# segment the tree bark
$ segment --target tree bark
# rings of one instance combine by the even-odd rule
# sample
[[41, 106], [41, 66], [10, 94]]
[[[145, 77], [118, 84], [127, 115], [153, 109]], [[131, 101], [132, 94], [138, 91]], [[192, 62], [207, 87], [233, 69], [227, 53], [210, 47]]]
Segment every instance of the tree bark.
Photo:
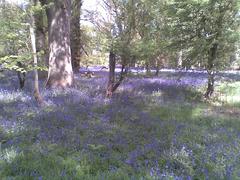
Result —
[[39, 88], [38, 73], [37, 67], [38, 65], [38, 60], [36, 46], [36, 36], [34, 31], [35, 23], [35, 19], [33, 15], [31, 15], [30, 20], [30, 33], [32, 49], [33, 54], [34, 66], [34, 96], [37, 102], [41, 105], [43, 104], [43, 100], [40, 94]]
[[73, 74], [71, 60], [70, 37], [70, 24], [71, 4], [71, 0], [54, 0], [53, 2], [48, 4], [48, 8], [46, 10], [48, 21], [48, 29], [49, 51], [49, 63], [48, 78], [46, 83], [46, 87], [51, 88], [64, 88], [72, 86], [73, 82]]
[[146, 74], [150, 74], [150, 71], [149, 62], [146, 62], [145, 65], [146, 70]]
[[127, 70], [124, 64], [122, 64], [121, 73], [120, 71], [120, 76], [117, 82], [114, 84], [112, 92], [114, 92], [120, 85], [124, 79], [125, 75], [127, 74]]
[[205, 95], [205, 96], [208, 100], [212, 95], [214, 91], [214, 78], [215, 76], [214, 71], [213, 67], [214, 69], [214, 61], [215, 61], [217, 57], [217, 53], [218, 45], [216, 42], [210, 49], [208, 55], [208, 64], [207, 68], [208, 76], [208, 84], [207, 89]]
[[106, 95], [107, 97], [111, 97], [113, 93], [114, 84], [115, 80], [115, 71], [116, 61], [116, 57], [114, 53], [112, 52], [114, 51], [110, 51], [109, 58], [109, 77], [107, 89]]
[[115, 72], [116, 60], [116, 56], [111, 50], [109, 57], [109, 79], [107, 89], [106, 96], [110, 98], [111, 96], [112, 98], [112, 95], [117, 89], [120, 85], [124, 79], [126, 74], [127, 74], [127, 70], [126, 66], [123, 62], [125, 61], [123, 59], [122, 66], [119, 79], [115, 82]]
[[160, 59], [157, 57], [155, 61], [156, 69], [155, 76], [158, 76], [159, 75], [160, 67]]
[[[48, 52], [47, 35], [46, 31], [47, 32], [46, 28], [44, 24], [44, 15], [45, 15], [43, 11], [42, 10], [34, 13], [35, 27], [36, 42], [36, 50], [38, 58], [38, 62], [40, 62], [45, 65], [48, 66]], [[33, 0], [34, 6], [37, 6], [39, 2], [38, 0]]]
[[182, 68], [183, 60], [183, 52], [181, 49], [177, 54], [177, 68]]
[[[17, 72], [19, 83], [20, 89], [23, 89], [25, 84], [26, 77], [26, 73], [24, 72], [18, 72], [20, 71]], [[19, 62], [17, 63], [19, 67], [23, 67], [22, 63]]]
[[74, 71], [79, 71], [80, 66], [81, 48], [81, 39], [80, 22], [80, 15], [82, 3], [82, 0], [73, 0], [72, 4], [71, 21], [71, 46], [72, 62], [72, 66]]

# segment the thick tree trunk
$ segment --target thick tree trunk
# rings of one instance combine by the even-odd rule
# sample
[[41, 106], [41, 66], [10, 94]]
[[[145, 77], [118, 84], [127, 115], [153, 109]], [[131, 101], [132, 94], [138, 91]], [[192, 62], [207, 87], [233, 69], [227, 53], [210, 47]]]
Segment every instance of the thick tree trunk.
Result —
[[53, 3], [48, 4], [47, 13], [48, 23], [49, 55], [49, 64], [48, 77], [47, 81], [46, 86], [50, 88], [65, 88], [71, 86], [73, 83], [73, 74], [71, 60], [70, 37], [70, 22], [71, 4], [71, 0], [54, 0]]
[[30, 33], [32, 49], [33, 54], [34, 66], [34, 96], [37, 102], [41, 105], [43, 104], [43, 100], [40, 94], [39, 87], [38, 76], [38, 72], [37, 68], [38, 64], [38, 60], [36, 46], [36, 36], [34, 31], [35, 23], [35, 19], [33, 15], [32, 14], [30, 21]]
[[115, 73], [116, 59], [115, 54], [111, 51], [110, 50], [109, 59], [109, 77], [107, 89], [106, 95], [107, 97], [111, 97], [113, 93], [114, 84], [115, 80]]
[[71, 22], [71, 46], [72, 62], [72, 66], [74, 71], [78, 71], [80, 67], [81, 48], [81, 39], [80, 22], [80, 13], [82, 4], [82, 0], [73, 0], [72, 5]]
[[218, 44], [216, 43], [210, 48], [208, 56], [208, 64], [207, 68], [208, 76], [208, 85], [205, 95], [206, 98], [210, 98], [212, 95], [214, 91], [214, 68], [213, 70], [214, 66], [214, 61], [216, 60], [217, 56], [217, 52]]

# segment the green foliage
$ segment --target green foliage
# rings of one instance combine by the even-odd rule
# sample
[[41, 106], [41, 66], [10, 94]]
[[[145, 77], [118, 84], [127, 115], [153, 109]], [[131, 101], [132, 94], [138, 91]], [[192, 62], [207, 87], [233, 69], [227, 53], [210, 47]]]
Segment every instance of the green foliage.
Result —
[[81, 61], [80, 63], [84, 66], [95, 65], [107, 65], [107, 58], [108, 58], [106, 54], [108, 51], [108, 41], [106, 35], [93, 27], [85, 25], [82, 25], [81, 30], [81, 42], [83, 47]]
[[0, 12], [2, 17], [0, 21], [1, 30], [0, 31], [1, 45], [3, 49], [0, 55], [0, 63], [4, 68], [12, 70], [21, 71], [21, 72], [26, 71], [27, 68], [19, 67], [18, 62], [24, 63], [30, 60], [29, 48], [30, 44], [28, 36], [28, 29], [26, 24], [26, 20], [25, 13], [20, 8], [10, 4], [5, 3], [7, 4], [1, 4]]
[[214, 44], [218, 44], [217, 60], [214, 64], [215, 69], [218, 70], [225, 67], [227, 65], [229, 65], [229, 59], [230, 55], [236, 51], [234, 47], [239, 38], [239, 33], [238, 29], [239, 21], [239, 9], [237, 0], [232, 1], [214, 0], [207, 0], [199, 1], [191, 0], [183, 1], [179, 0], [169, 1], [167, 8], [167, 16], [170, 20], [166, 27], [169, 29], [169, 36], [173, 38], [171, 38], [171, 47], [180, 50], [185, 50], [186, 57], [185, 58], [185, 62], [191, 65], [195, 65], [199, 63], [203, 66], [207, 66], [207, 57], [210, 49]]
[[237, 43], [239, 39], [239, 2], [236, 0], [232, 1], [214, 0], [204, 0], [200, 1], [190, 0], [185, 1], [179, 0], [168, 1], [156, 0], [137, 0], [117, 1], [109, 0], [105, 2], [108, 4], [105, 9], [111, 18], [107, 19], [96, 18], [98, 22], [97, 27], [107, 40], [104, 44], [106, 50], [112, 48], [122, 61], [128, 64], [134, 64], [136, 63], [143, 64], [147, 63], [154, 66], [161, 58], [168, 62], [160, 62], [161, 64], [172, 65], [176, 64], [176, 60], [178, 52], [183, 52], [183, 66], [189, 67], [194, 66], [206, 67], [208, 65], [207, 60], [209, 51], [213, 44], [218, 43], [217, 61], [213, 63], [215, 70], [220, 70], [230, 66], [231, 62], [229, 60], [231, 55], [235, 54], [238, 48]]
[[240, 83], [238, 82], [227, 82], [220, 84], [216, 89], [216, 94], [215, 98], [219, 103], [227, 105], [234, 106], [232, 105], [240, 106], [240, 94], [239, 96], [240, 88]]
[[[28, 20], [29, 22], [29, 12], [13, 4], [9, 4], [5, 2], [0, 5], [0, 11], [1, 15], [0, 24], [1, 27], [0, 32], [0, 39], [1, 37], [0, 45], [1, 49], [0, 54], [0, 64], [4, 69], [17, 71], [20, 72], [28, 72], [34, 69], [43, 70], [47, 70], [45, 66], [40, 64], [38, 67], [34, 67], [32, 58], [32, 54], [30, 38], [29, 27]], [[37, 6], [32, 6], [34, 7], [29, 10], [37, 13], [42, 10], [41, 6], [39, 5]]]

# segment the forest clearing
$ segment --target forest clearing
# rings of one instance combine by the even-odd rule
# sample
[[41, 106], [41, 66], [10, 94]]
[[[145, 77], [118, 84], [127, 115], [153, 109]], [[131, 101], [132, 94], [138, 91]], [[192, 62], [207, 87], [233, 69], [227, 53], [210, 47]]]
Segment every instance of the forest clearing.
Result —
[[206, 180], [219, 179], [234, 180], [240, 179], [240, 29], [240, 0], [0, 0], [0, 180]]

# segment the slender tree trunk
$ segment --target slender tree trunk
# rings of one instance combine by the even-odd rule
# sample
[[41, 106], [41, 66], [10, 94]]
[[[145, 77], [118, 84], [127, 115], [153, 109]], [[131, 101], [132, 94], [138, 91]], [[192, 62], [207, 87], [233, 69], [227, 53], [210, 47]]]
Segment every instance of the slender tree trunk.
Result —
[[80, 15], [82, 3], [82, 0], [71, 0], [73, 1], [72, 4], [71, 22], [71, 46], [72, 62], [72, 66], [74, 71], [79, 71], [80, 66], [81, 48], [81, 39], [80, 22]]
[[208, 86], [205, 95], [206, 98], [210, 98], [214, 91], [214, 64], [216, 60], [217, 56], [218, 46], [217, 39], [218, 41], [220, 36], [221, 38], [222, 32], [222, 27], [223, 23], [224, 13], [220, 13], [220, 15], [216, 22], [217, 26], [217, 31], [214, 40], [216, 41], [209, 50], [208, 57]]
[[146, 74], [150, 74], [150, 71], [149, 62], [146, 62], [145, 65], [146, 70]]
[[214, 72], [212, 71], [208, 71], [208, 83], [207, 90], [205, 94], [206, 99], [207, 98], [210, 98], [212, 95], [214, 91]]
[[46, 86], [50, 88], [65, 88], [73, 85], [73, 74], [71, 60], [70, 37], [70, 24], [71, 4], [71, 0], [54, 0], [53, 2], [48, 4], [47, 13], [48, 25], [49, 55], [49, 64], [48, 77], [47, 81]]
[[207, 68], [208, 76], [208, 84], [207, 89], [205, 95], [206, 98], [210, 98], [212, 95], [214, 91], [214, 78], [215, 76], [214, 71], [213, 67], [214, 69], [214, 61], [216, 60], [217, 56], [217, 52], [218, 44], [216, 43], [210, 48], [208, 56], [208, 64]]
[[159, 75], [160, 67], [160, 59], [158, 58], [156, 58], [156, 63], [155, 61], [156, 65], [156, 70], [155, 75], [158, 76]]
[[[26, 73], [24, 72], [17, 71], [17, 74], [19, 82], [20, 89], [23, 89], [25, 84], [26, 77]], [[17, 66], [21, 68], [24, 68], [23, 64], [21, 62], [17, 62]]]
[[118, 80], [114, 85], [113, 88], [113, 92], [118, 88], [124, 79], [126, 74], [127, 74], [127, 70], [124, 64], [122, 64], [122, 66], [119, 79]]
[[156, 69], [155, 76], [158, 76], [159, 74], [159, 66], [156, 66]]
[[178, 68], [182, 68], [183, 60], [183, 52], [181, 49], [177, 54], [177, 66]]
[[38, 62], [36, 46], [36, 38], [34, 30], [35, 24], [35, 20], [33, 15], [32, 14], [30, 21], [30, 33], [32, 49], [33, 54], [34, 66], [34, 96], [37, 102], [41, 105], [43, 104], [43, 100], [40, 94], [39, 87], [38, 74], [37, 65], [38, 67]]
[[[39, 62], [48, 66], [48, 50], [47, 37], [46, 33], [47, 31], [44, 22], [44, 15], [45, 15], [43, 11], [41, 10], [34, 13], [35, 27], [36, 42], [36, 50], [38, 58], [38, 62]], [[40, 2], [37, 0], [33, 0], [34, 6], [37, 6]]]
[[115, 55], [112, 50], [111, 52], [110, 50], [109, 59], [109, 77], [107, 89], [106, 95], [107, 97], [111, 97], [113, 93], [113, 91], [115, 80], [115, 73], [116, 59]]
[[117, 89], [120, 85], [124, 79], [126, 74], [127, 74], [127, 69], [124, 62], [126, 62], [124, 58], [123, 58], [122, 62], [122, 66], [119, 79], [118, 79], [116, 83], [115, 80], [115, 72], [116, 60], [116, 56], [111, 50], [109, 57], [109, 79], [107, 89], [106, 96], [110, 98], [111, 96], [112, 98], [112, 95]]

